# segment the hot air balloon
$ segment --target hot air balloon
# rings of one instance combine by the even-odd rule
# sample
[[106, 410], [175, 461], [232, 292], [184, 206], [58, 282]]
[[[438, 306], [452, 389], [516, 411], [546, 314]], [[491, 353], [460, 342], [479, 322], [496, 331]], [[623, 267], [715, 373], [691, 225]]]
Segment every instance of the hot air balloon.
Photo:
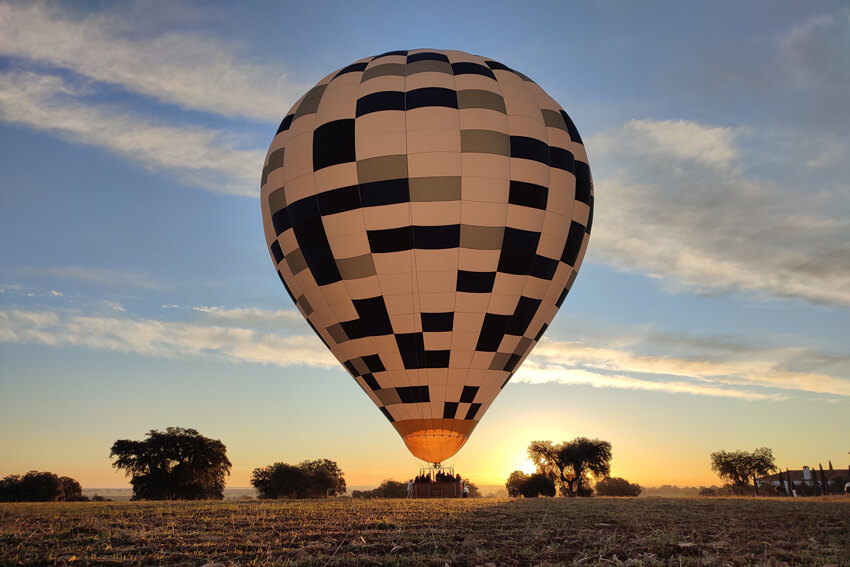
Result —
[[298, 100], [280, 123], [265, 160], [261, 184], [261, 201], [266, 241], [281, 282], [308, 323], [395, 428], [413, 455], [430, 463], [442, 463], [462, 447], [497, 395], [545, 332], [572, 285], [585, 252], [592, 224], [593, 188], [583, 143], [569, 115], [529, 77], [491, 59], [458, 51], [418, 49], [363, 58], [326, 76]]

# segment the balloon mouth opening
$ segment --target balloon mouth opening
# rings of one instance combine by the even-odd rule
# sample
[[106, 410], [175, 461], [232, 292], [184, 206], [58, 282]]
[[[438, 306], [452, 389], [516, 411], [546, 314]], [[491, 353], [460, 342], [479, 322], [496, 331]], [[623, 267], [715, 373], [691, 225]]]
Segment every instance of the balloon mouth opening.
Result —
[[430, 463], [440, 463], [456, 454], [463, 446], [477, 423], [473, 421], [449, 419], [433, 419], [429, 420], [404, 420], [393, 423], [409, 450], [415, 457]]

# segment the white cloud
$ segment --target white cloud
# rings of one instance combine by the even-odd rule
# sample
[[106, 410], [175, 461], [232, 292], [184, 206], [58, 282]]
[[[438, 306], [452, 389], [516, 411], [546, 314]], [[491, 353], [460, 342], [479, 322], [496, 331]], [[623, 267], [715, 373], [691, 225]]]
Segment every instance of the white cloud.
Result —
[[51, 290], [50, 293], [51, 296], [56, 297], [63, 297], [64, 295], [63, 293], [55, 290]]
[[157, 122], [107, 105], [88, 103], [72, 95], [83, 95], [82, 91], [58, 77], [27, 72], [0, 73], [0, 119], [29, 126], [67, 139], [105, 148], [152, 169], [164, 169], [176, 173], [183, 181], [221, 193], [238, 195], [255, 196], [265, 152], [258, 150], [244, 150], [234, 147], [232, 140], [236, 136], [219, 131], [198, 127], [176, 127]]
[[[671, 348], [669, 337], [652, 336], [638, 340], [619, 341], [616, 348], [543, 340], [513, 378], [514, 382], [572, 384], [752, 400], [776, 400], [788, 398], [794, 391], [850, 397], [850, 378], [840, 374], [850, 367], [850, 358], [789, 348], [766, 349], [709, 337], [676, 337], [676, 349]], [[160, 357], [215, 356], [234, 362], [327, 368], [338, 368], [337, 361], [314, 335], [288, 334], [300, 325], [282, 325], [274, 332], [265, 333], [242, 325], [213, 325], [196, 322], [163, 321], [122, 316], [88, 316], [77, 313], [12, 309], [0, 311], [0, 343], [37, 343], [55, 346], [74, 346]], [[289, 321], [295, 313], [245, 309], [250, 319], [261, 321], [279, 317]], [[659, 345], [667, 352], [686, 348], [688, 355], [654, 356], [640, 353]], [[804, 360], [808, 368], [821, 368], [820, 372], [800, 372], [790, 368], [793, 362]], [[203, 314], [225, 313], [225, 318], [240, 319], [242, 310], [213, 310]], [[824, 368], [832, 368], [839, 373], [827, 373]]]
[[[745, 172], [736, 142], [740, 132], [693, 123], [645, 120], [632, 122], [587, 140], [596, 177], [597, 195], [594, 230], [590, 246], [591, 258], [656, 277], [672, 290], [691, 289], [705, 294], [736, 289], [764, 293], [777, 297], [798, 297], [815, 303], [850, 304], [850, 225], [846, 222], [850, 207], [840, 188], [784, 187], [750, 178]], [[717, 143], [717, 152], [705, 149]]]
[[37, 343], [54, 346], [74, 346], [160, 357], [173, 358], [189, 356], [217, 356], [233, 362], [244, 362], [282, 366], [307, 366], [329, 368], [339, 366], [337, 361], [315, 336], [284, 336], [260, 333], [246, 328], [116, 317], [88, 316], [76, 314], [19, 310], [0, 311], [0, 341], [10, 343]]
[[276, 65], [262, 65], [240, 58], [238, 46], [183, 30], [142, 34], [131, 17], [104, 12], [82, 17], [74, 16], [57, 6], [40, 3], [0, 4], [0, 55], [14, 56], [44, 64], [68, 69], [97, 81], [119, 85], [128, 90], [186, 108], [207, 111], [229, 116], [238, 116], [277, 121], [307, 87], [288, 82], [284, 69]]
[[631, 120], [612, 135], [594, 138], [591, 146], [595, 152], [625, 151], [668, 161], [674, 166], [680, 161], [690, 161], [698, 164], [722, 168], [731, 168], [739, 158], [735, 142], [736, 132], [731, 128], [709, 127], [693, 122], [681, 120], [675, 121]]
[[203, 313], [213, 319], [248, 322], [268, 322], [280, 320], [285, 321], [299, 321], [303, 319], [300, 313], [294, 310], [276, 310], [272, 311], [255, 308], [240, 308], [226, 309], [220, 306], [193, 306], [192, 310]]
[[[693, 351], [690, 357], [640, 355], [635, 351], [649, 347], [647, 343], [616, 349], [542, 339], [512, 381], [532, 383], [584, 384], [599, 387], [610, 387], [725, 397], [753, 400], [774, 400], [787, 398], [789, 391], [801, 391], [850, 397], [850, 379], [821, 372], [798, 372], [787, 369], [787, 362], [800, 358], [818, 358], [817, 354], [791, 348], [766, 349], [699, 338], [680, 337], [677, 342]], [[664, 343], [664, 340], [649, 338], [650, 342]]]

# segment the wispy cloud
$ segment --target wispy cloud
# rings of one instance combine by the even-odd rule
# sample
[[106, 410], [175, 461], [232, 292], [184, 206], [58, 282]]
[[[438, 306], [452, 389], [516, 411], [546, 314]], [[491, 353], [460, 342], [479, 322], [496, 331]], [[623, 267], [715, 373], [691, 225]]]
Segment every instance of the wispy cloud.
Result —
[[671, 289], [693, 289], [705, 293], [734, 290], [756, 291], [778, 297], [794, 297], [817, 303], [850, 305], [850, 224], [845, 223], [850, 207], [841, 187], [786, 188], [748, 176], [737, 143], [743, 132], [691, 122], [639, 120], [588, 139], [599, 187], [598, 212], [590, 250], [593, 257], [627, 270], [640, 271], [658, 279]]
[[284, 69], [277, 65], [258, 64], [239, 56], [240, 46], [186, 30], [143, 33], [131, 18], [132, 10], [120, 15], [107, 11], [81, 16], [72, 14], [58, 6], [38, 3], [0, 4], [0, 54], [67, 69], [100, 82], [119, 85], [127, 90], [187, 108], [234, 116], [276, 121], [306, 88], [288, 80]]
[[239, 149], [233, 145], [234, 134], [194, 126], [176, 127], [122, 110], [114, 106], [87, 102], [83, 97], [85, 91], [56, 76], [25, 72], [0, 73], [0, 120], [20, 124], [71, 140], [104, 148], [151, 169], [171, 171], [185, 182], [225, 194], [255, 196], [258, 177], [264, 157], [264, 151]]
[[95, 283], [115, 285], [123, 287], [133, 287], [147, 289], [161, 289], [161, 284], [140, 274], [117, 269], [93, 268], [74, 266], [51, 266], [49, 267], [27, 267], [15, 269], [14, 273], [37, 277], [41, 276], [61, 280], [71, 279]]
[[257, 308], [235, 308], [227, 309], [221, 306], [193, 306], [192, 310], [202, 313], [214, 319], [233, 321], [252, 322], [265, 322], [281, 320], [282, 321], [299, 321], [303, 319], [300, 313], [294, 310], [265, 310]]
[[[652, 335], [638, 340], [618, 342], [615, 348], [545, 340], [540, 343], [514, 377], [514, 382], [576, 384], [605, 388], [616, 388], [752, 400], [779, 400], [801, 392], [850, 397], [850, 358], [788, 348], [766, 349], [716, 337], [679, 337], [674, 349], [670, 344], [671, 338], [664, 335]], [[339, 364], [315, 336], [305, 335], [295, 312], [265, 311], [254, 309], [221, 309], [197, 308], [202, 317], [218, 314], [231, 324], [207, 324], [202, 321], [184, 322], [143, 319], [124, 315], [92, 316], [75, 312], [10, 309], [0, 311], [0, 342], [75, 346], [160, 357], [215, 356], [234, 362], [277, 365], [281, 367], [300, 366], [336, 368]], [[280, 320], [285, 323], [273, 332], [262, 332], [246, 323]], [[822, 371], [794, 371], [789, 361], [802, 359]], [[663, 356], [644, 354], [659, 346], [669, 352], [676, 351], [683, 354]], [[831, 366], [839, 373], [826, 373]]]
[[[649, 344], [635, 345], [635, 349], [595, 347], [576, 343], [542, 340], [513, 380], [532, 383], [550, 382], [572, 384], [587, 384], [598, 387], [612, 387], [750, 399], [783, 399], [792, 390], [846, 396], [850, 396], [850, 379], [818, 372], [795, 372], [786, 367], [788, 361], [796, 358], [815, 355], [799, 348], [782, 348], [770, 349], [750, 347], [742, 343], [726, 344], [701, 338], [683, 337], [679, 342], [694, 354], [688, 357], [647, 355], [639, 353], [639, 349], [647, 349]], [[649, 336], [649, 342], [664, 343], [663, 338]], [[764, 389], [781, 390], [771, 392]]]
[[192, 356], [217, 356], [233, 362], [243, 362], [274, 365], [282, 367], [305, 366], [328, 368], [338, 366], [337, 361], [315, 336], [262, 334], [247, 328], [121, 317], [88, 316], [70, 313], [17, 310], [0, 310], [0, 341], [10, 343], [38, 343], [53, 346], [74, 346], [169, 358]]

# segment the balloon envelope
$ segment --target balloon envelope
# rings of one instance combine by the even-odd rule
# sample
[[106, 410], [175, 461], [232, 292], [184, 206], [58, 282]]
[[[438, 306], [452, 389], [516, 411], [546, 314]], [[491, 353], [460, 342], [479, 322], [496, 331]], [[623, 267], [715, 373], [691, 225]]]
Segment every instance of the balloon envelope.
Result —
[[440, 463], [460, 450], [486, 410], [543, 334], [570, 289], [585, 252], [592, 222], [593, 190], [586, 153], [577, 130], [564, 110], [531, 79], [491, 59], [456, 51], [421, 49], [368, 57], [328, 75], [302, 97], [285, 116], [269, 148], [262, 175], [261, 204], [267, 243], [278, 275], [304, 318], [396, 429], [416, 458]]

